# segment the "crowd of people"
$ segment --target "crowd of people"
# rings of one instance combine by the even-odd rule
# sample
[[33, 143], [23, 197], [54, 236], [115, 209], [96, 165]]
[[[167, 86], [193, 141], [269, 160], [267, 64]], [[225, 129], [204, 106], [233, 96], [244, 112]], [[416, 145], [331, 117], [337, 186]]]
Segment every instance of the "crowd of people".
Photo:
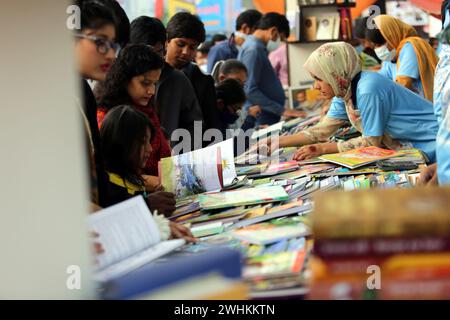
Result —
[[[75, 3], [81, 8], [81, 29], [74, 34], [74, 45], [82, 91], [79, 103], [86, 139], [86, 153], [90, 171], [92, 212], [113, 205], [139, 194], [143, 195], [151, 210], [169, 216], [175, 211], [175, 196], [161, 189], [157, 162], [172, 155], [177, 144], [187, 137], [190, 149], [201, 148], [215, 142], [203, 139], [205, 131], [212, 129], [226, 136], [227, 129], [235, 127], [247, 131], [279, 122], [283, 116], [304, 116], [303, 112], [287, 110], [285, 92], [287, 81], [286, 41], [290, 34], [289, 22], [284, 15], [247, 10], [238, 16], [234, 33], [228, 38], [220, 35], [206, 42], [205, 26], [196, 15], [185, 12], [176, 13], [165, 26], [158, 18], [141, 16], [130, 23], [124, 11], [115, 0], [79, 0]], [[294, 159], [301, 160], [367, 146], [395, 149], [412, 146], [424, 152], [430, 164], [421, 175], [422, 184], [445, 184], [450, 182], [450, 116], [448, 112], [450, 63], [450, 28], [449, 1], [443, 1], [443, 30], [440, 36], [440, 57], [427, 41], [419, 37], [414, 28], [393, 17], [381, 15], [375, 19], [376, 28], [366, 28], [367, 20], [360, 20], [355, 29], [359, 46], [342, 42], [326, 43], [313, 52], [304, 65], [304, 69], [290, 72], [308, 72], [315, 81], [314, 87], [328, 103], [328, 108], [318, 124], [296, 135], [279, 138], [280, 147], [299, 147]], [[329, 138], [348, 121], [360, 133], [360, 137], [340, 142], [330, 142]], [[187, 228], [171, 223], [172, 236], [195, 241]], [[257, 145], [271, 147], [271, 140], [264, 140]], [[303, 102], [305, 98], [302, 91], [298, 99]]]

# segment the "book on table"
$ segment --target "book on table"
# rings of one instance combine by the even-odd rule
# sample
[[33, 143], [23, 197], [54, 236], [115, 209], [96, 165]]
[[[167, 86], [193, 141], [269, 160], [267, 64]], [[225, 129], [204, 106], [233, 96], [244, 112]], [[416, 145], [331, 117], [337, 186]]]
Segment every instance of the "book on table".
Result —
[[288, 200], [289, 197], [283, 187], [279, 186], [264, 186], [233, 191], [205, 194], [200, 195], [199, 198], [200, 207], [204, 210], [209, 210], [248, 205], [283, 201]]
[[350, 169], [354, 169], [360, 167], [382, 160], [398, 156], [400, 155], [397, 151], [384, 149], [372, 146], [362, 148], [339, 153], [333, 154], [329, 154], [318, 157], [322, 160], [340, 165], [346, 167]]
[[229, 187], [238, 181], [234, 161], [234, 143], [232, 138], [223, 142], [208, 147], [172, 157], [162, 159], [159, 164], [159, 176], [161, 180], [161, 184], [167, 192], [171, 192], [175, 194], [177, 198], [182, 198], [201, 193], [221, 190], [225, 187]]

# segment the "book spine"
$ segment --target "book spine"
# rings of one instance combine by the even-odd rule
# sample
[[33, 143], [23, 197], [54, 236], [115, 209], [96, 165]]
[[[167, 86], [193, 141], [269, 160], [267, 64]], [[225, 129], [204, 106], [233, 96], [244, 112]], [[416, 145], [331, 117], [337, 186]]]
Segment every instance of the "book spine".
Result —
[[445, 251], [450, 251], [450, 237], [422, 237], [412, 238], [400, 237], [398, 238], [376, 238], [354, 239], [325, 239], [316, 241], [314, 247], [314, 254], [324, 259], [331, 258], [351, 258], [358, 257], [381, 256], [386, 256], [395, 254], [416, 253], [433, 253]]

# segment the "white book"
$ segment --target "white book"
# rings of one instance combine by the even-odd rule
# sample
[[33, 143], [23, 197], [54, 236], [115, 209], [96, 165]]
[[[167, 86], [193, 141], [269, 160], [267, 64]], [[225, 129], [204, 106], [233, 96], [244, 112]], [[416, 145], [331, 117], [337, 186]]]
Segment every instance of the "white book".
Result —
[[126, 274], [184, 245], [185, 241], [180, 239], [167, 241], [161, 241], [161, 235], [158, 227], [142, 196], [138, 196], [90, 215], [88, 219], [89, 228], [100, 236], [96, 240], [101, 244], [104, 251], [105, 252], [97, 256], [97, 271], [94, 278], [99, 281], [106, 281]]

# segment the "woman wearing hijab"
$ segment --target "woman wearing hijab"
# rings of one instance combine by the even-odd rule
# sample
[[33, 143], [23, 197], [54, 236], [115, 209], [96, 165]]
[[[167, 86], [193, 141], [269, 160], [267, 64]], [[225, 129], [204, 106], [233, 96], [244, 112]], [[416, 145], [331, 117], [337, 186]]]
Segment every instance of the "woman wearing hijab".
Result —
[[[324, 154], [342, 152], [368, 146], [374, 146], [395, 149], [403, 147], [414, 147], [423, 151], [432, 162], [435, 157], [435, 142], [438, 126], [432, 104], [418, 95], [391, 81], [386, 81], [384, 77], [375, 72], [365, 71], [361, 72], [361, 62], [355, 49], [349, 44], [342, 42], [324, 44], [311, 54], [304, 66], [311, 74], [316, 81], [315, 86], [325, 98], [333, 99], [327, 115], [316, 125], [296, 135], [280, 137], [278, 141], [280, 147], [299, 146], [311, 145], [299, 149], [293, 159], [299, 160], [310, 159]], [[348, 120], [363, 135], [360, 137], [341, 142], [327, 142]]]
[[394, 17], [386, 15], [380, 15], [373, 19], [377, 27], [373, 29], [367, 29], [366, 34], [366, 38], [375, 44], [375, 51], [377, 55], [383, 62], [382, 69], [378, 72], [386, 77], [415, 92], [430, 101], [433, 101], [433, 92], [434, 76], [437, 63], [437, 57], [435, 51], [426, 40], [419, 37], [415, 29], [411, 26]]

